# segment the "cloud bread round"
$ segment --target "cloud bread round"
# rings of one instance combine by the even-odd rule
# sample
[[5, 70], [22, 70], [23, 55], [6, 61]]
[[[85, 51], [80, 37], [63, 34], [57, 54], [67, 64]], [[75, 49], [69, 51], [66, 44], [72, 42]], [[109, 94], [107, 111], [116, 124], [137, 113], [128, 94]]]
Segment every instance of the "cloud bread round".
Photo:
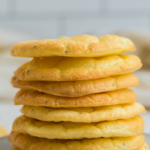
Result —
[[150, 150], [148, 145], [147, 144], [146, 142], [139, 150]]
[[132, 103], [136, 101], [136, 95], [134, 91], [129, 89], [121, 89], [123, 90], [118, 90], [110, 92], [97, 94], [93, 94], [85, 96], [79, 97], [64, 97], [56, 96], [39, 92], [32, 90], [20, 90], [16, 95], [14, 99], [15, 106], [16, 105], [23, 105], [40, 106], [53, 107], [57, 108], [62, 107], [68, 108], [66, 107], [94, 107], [110, 105], [124, 104], [128, 103]]
[[14, 121], [12, 129], [17, 132], [27, 133], [34, 136], [39, 137], [41, 137], [51, 139], [74, 139], [89, 138], [108, 137], [123, 137], [134, 136], [140, 134], [144, 131], [144, 121], [142, 117], [138, 116], [135, 117], [130, 119], [122, 120], [111, 121], [107, 122], [89, 123], [82, 123], [62, 122], [57, 122], [59, 123], [53, 122], [46, 122], [40, 121], [23, 116], [20, 116]]
[[0, 138], [4, 136], [8, 135], [8, 134], [5, 128], [1, 125], [0, 126]]
[[48, 39], [40, 41], [33, 41], [18, 43], [13, 46], [11, 50], [11, 55], [13, 56], [28, 57], [43, 57], [56, 56], [75, 57], [96, 57], [103, 56], [107, 55], [118, 54], [128, 51], [135, 51], [135, 46], [132, 41], [126, 38], [121, 37], [114, 35], [107, 35], [100, 38], [94, 37], [96, 36], [84, 35], [78, 35], [70, 38], [68, 37], [61, 37], [57, 39]]
[[14, 145], [23, 150], [46, 150], [137, 150], [135, 149], [139, 150], [140, 147], [144, 145], [144, 135], [138, 135], [133, 137], [115, 138], [103, 138], [91, 139], [73, 140], [53, 140], [42, 138], [37, 138], [23, 133], [11, 132], [11, 133], [9, 136], [9, 141], [11, 141]]
[[129, 74], [120, 75], [111, 77], [101, 78], [103, 79], [87, 80], [79, 81], [61, 82], [42, 81], [23, 81], [19, 80], [14, 76], [11, 81], [12, 85], [17, 88], [26, 89], [31, 89], [50, 94], [59, 96], [72, 97], [77, 97], [86, 95], [94, 93], [98, 93], [115, 90], [139, 85], [139, 81], [137, 77], [133, 74], [129, 73]]
[[[149, 148], [148, 145], [146, 143], [141, 148], [135, 149], [134, 150], [149, 150]], [[108, 148], [107, 149], [103, 149], [98, 146], [97, 148], [96, 146], [92, 146], [92, 149], [93, 147], [96, 148], [96, 149], [93, 150], [108, 150]], [[12, 146], [11, 150], [22, 150], [15, 146], [14, 145]], [[91, 147], [90, 146], [86, 146], [86, 150], [91, 150]], [[39, 148], [38, 146], [38, 150], [43, 150], [42, 147]], [[33, 148], [27, 149], [26, 150], [35, 150]], [[118, 150], [118, 148], [116, 149], [115, 148], [110, 150]], [[77, 150], [77, 149], [71, 148], [71, 150]], [[68, 149], [63, 149], [61, 148], [61, 150], [68, 150]], [[133, 150], [133, 149], [128, 149], [128, 150]], [[78, 149], [78, 150], [81, 150], [81, 148]], [[45, 149], [45, 150], [49, 150], [49, 149]], [[120, 150], [124, 150], [124, 149], [120, 149]], [[37, 146], [34, 147], [37, 148]], [[53, 148], [51, 150], [54, 150]], [[57, 149], [57, 150], [60, 150], [60, 149]], [[84, 146], [85, 147], [85, 146]], [[89, 147], [90, 147], [90, 148]], [[85, 149], [85, 148], [84, 148]], [[55, 149], [56, 150], [56, 149]], [[70, 149], [69, 149], [70, 150]]]
[[137, 70], [142, 67], [141, 61], [137, 56], [131, 55], [113, 55], [111, 56], [92, 58], [77, 58], [57, 57], [36, 58], [35, 58], [31, 61], [23, 65], [18, 69], [14, 72], [16, 77], [20, 80], [29, 81], [71, 81], [82, 80], [95, 79], [102, 78], [114, 75], [123, 74], [131, 72]]
[[25, 116], [43, 121], [48, 121], [48, 122], [52, 121], [57, 122], [65, 121], [76, 122], [82, 122], [86, 123], [95, 122], [106, 121], [122, 119], [128, 119], [136, 116], [140, 114], [141, 113], [146, 112], [146, 111], [143, 105], [139, 103], [134, 103], [130, 104], [118, 105], [112, 106], [94, 107], [88, 107], [82, 108], [84, 107], [76, 108], [57, 108], [45, 107], [27, 106], [23, 106], [23, 109], [22, 107], [21, 111]]

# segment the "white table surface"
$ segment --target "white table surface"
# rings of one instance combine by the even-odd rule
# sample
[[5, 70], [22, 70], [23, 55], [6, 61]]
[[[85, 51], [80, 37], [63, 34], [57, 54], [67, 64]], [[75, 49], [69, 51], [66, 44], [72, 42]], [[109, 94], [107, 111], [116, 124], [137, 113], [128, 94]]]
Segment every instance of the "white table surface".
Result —
[[[15, 118], [21, 115], [20, 110], [22, 106], [18, 105], [20, 106], [16, 106], [12, 104], [14, 103], [0, 103], [0, 123], [4, 126], [5, 126], [8, 131], [10, 132], [11, 130], [12, 124]], [[145, 132], [143, 133], [150, 134], [150, 112], [148, 112], [140, 115], [144, 118], [145, 122]]]

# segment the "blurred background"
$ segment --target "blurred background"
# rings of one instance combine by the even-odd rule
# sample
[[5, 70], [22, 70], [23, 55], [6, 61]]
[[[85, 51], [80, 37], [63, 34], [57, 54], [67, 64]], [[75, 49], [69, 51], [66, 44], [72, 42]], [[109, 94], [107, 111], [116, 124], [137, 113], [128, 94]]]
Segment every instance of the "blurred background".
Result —
[[[12, 123], [15, 117], [20, 115], [19, 110], [22, 106], [13, 106], [13, 98], [15, 94], [18, 90], [11, 87], [10, 80], [13, 74], [13, 71], [17, 69], [20, 65], [31, 59], [29, 58], [14, 58], [10, 56], [9, 52], [12, 45], [17, 42], [35, 39], [56, 38], [63, 35], [67, 36], [71, 36], [81, 34], [88, 34], [95, 35], [99, 37], [108, 34], [115, 34], [126, 37], [130, 38], [135, 43], [137, 47], [137, 51], [135, 54], [140, 56], [144, 65], [143, 68], [135, 73], [140, 79], [140, 86], [132, 88], [137, 92], [138, 97], [137, 100], [143, 104], [150, 110], [150, 1], [148, 0], [25, 0], [0, 0], [0, 123], [3, 124], [10, 132]], [[146, 120], [150, 120], [150, 113], [143, 115]], [[150, 124], [150, 122], [146, 124], [146, 132], [150, 133], [147, 129]]]

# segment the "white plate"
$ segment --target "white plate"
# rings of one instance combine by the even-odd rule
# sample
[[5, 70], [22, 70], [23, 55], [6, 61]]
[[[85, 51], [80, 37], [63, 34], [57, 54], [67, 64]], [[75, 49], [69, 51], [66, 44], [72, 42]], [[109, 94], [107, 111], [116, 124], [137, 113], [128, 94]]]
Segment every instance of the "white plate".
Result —
[[[0, 150], [10, 150], [10, 149], [12, 145], [7, 139], [9, 138], [7, 137], [3, 137], [5, 138], [0, 138]], [[146, 142], [149, 146], [150, 148], [150, 135], [145, 135], [145, 138]]]

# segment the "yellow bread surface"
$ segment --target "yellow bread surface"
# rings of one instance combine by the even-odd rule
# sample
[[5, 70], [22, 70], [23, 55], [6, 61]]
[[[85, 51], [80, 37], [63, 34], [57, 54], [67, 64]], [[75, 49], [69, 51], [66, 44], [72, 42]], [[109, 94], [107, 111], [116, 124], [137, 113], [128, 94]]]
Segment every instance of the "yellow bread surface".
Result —
[[4, 127], [0, 124], [0, 138], [4, 136], [7, 136], [8, 134], [8, 133]]
[[23, 65], [17, 69], [14, 73], [17, 78], [17, 79], [25, 81], [67, 81], [86, 80], [95, 79], [107, 77], [115, 75], [123, 74], [131, 72], [140, 69], [142, 66], [141, 60], [136, 56], [132, 55], [112, 55], [110, 56], [101, 57], [89, 58], [78, 58], [58, 57], [53, 57], [37, 58], [33, 58], [33, 60]]
[[11, 50], [11, 55], [13, 56], [28, 57], [43, 57], [56, 56], [75, 57], [96, 57], [103, 56], [107, 55], [118, 54], [128, 51], [135, 51], [135, 46], [132, 41], [126, 38], [121, 37], [114, 35], [108, 35], [98, 38], [94, 36], [86, 35], [76, 35], [78, 36], [68, 37], [61, 37], [57, 39], [49, 39], [38, 41], [33, 41], [18, 43], [13, 46]]
[[111, 121], [107, 122], [89, 123], [82, 123], [62, 122], [57, 122], [59, 123], [53, 122], [46, 122], [40, 121], [23, 116], [19, 116], [14, 122], [13, 125], [12, 130], [18, 132], [27, 133], [29, 134], [37, 137], [41, 137], [51, 139], [76, 139], [89, 138], [108, 137], [124, 137], [135, 136], [142, 133], [144, 130], [144, 121], [142, 117], [138, 116], [135, 117], [130, 119], [120, 120]]
[[[31, 136], [27, 134], [14, 132], [10, 132], [12, 133], [9, 136], [9, 141], [11, 141], [14, 145], [22, 150], [65, 150], [139, 150], [140, 147], [144, 145], [144, 135], [138, 135], [133, 137], [115, 138], [103, 138], [91, 139], [73, 140], [57, 140], [59, 139], [53, 140], [43, 138], [39, 138]], [[144, 150], [148, 150], [146, 149], [141, 149]]]
[[139, 81], [137, 77], [133, 74], [129, 73], [129, 74], [120, 75], [111, 77], [101, 78], [103, 79], [88, 80], [69, 82], [60, 82], [42, 81], [23, 81], [19, 80], [14, 76], [11, 81], [12, 85], [17, 88], [26, 89], [31, 89], [50, 94], [59, 96], [72, 97], [77, 97], [95, 93], [107, 92], [108, 91], [117, 90], [125, 88], [139, 85]]
[[20, 90], [16, 95], [14, 99], [15, 106], [16, 105], [23, 105], [40, 106], [53, 107], [57, 108], [62, 107], [94, 107], [101, 106], [112, 105], [121, 104], [132, 103], [136, 101], [136, 95], [134, 91], [130, 89], [121, 89], [123, 90], [118, 90], [104, 93], [96, 94], [92, 94], [80, 97], [64, 97], [56, 96], [39, 92], [32, 90]]
[[32, 118], [43, 121], [52, 122], [50, 121], [59, 122], [63, 121], [76, 122], [80, 122], [87, 123], [104, 121], [108, 121], [122, 119], [128, 119], [136, 116], [146, 111], [143, 105], [139, 103], [130, 103], [132, 104], [116, 105], [111, 106], [95, 107], [88, 107], [82, 108], [84, 107], [72, 108], [57, 108], [45, 107], [29, 106], [25, 105], [21, 110], [22, 113], [26, 116], [30, 118]]
[[[147, 144], [145, 143], [141, 148], [135, 149], [134, 150], [149, 150], [149, 148]], [[109, 150], [107, 149], [100, 148], [99, 145], [97, 149], [97, 147], [95, 148], [94, 146], [94, 149], [91, 149], [94, 150]], [[11, 149], [12, 150], [21, 150], [21, 149], [13, 145]], [[53, 148], [50, 150], [67, 150], [69, 149], [68, 148], [64, 149], [66, 148], [62, 148], [54, 149]], [[84, 145], [84, 148], [83, 146], [84, 150], [91, 150], [90, 146], [86, 147]], [[34, 149], [38, 147], [36, 146], [35, 146], [35, 148], [25, 149], [28, 150], [36, 150]], [[69, 150], [78, 150], [76, 149], [72, 148], [70, 149]], [[43, 150], [41, 146], [40, 149], [38, 146], [39, 150]], [[113, 150], [119, 150], [117, 149], [110, 149]], [[49, 150], [49, 149], [50, 148], [46, 149], [44, 150]], [[127, 149], [129, 150], [133, 150], [134, 149]], [[118, 149], [121, 150], [125, 150], [123, 149]], [[78, 149], [79, 150], [80, 150], [82, 149]]]

